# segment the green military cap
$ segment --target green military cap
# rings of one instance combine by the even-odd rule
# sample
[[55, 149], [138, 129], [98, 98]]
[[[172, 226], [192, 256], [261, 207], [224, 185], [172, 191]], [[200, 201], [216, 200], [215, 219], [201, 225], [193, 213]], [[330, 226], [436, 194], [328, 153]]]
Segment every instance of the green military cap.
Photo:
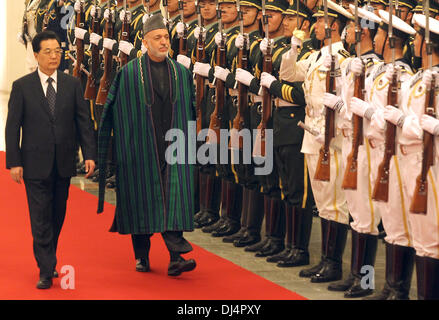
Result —
[[[330, 0], [327, 0], [328, 12], [328, 16], [331, 17], [338, 19], [343, 22], [345, 22], [348, 20], [354, 20], [354, 16], [341, 6], [337, 4]], [[321, 6], [318, 11], [318, 12], [313, 15], [313, 17], [324, 17], [324, 8], [325, 7]]]
[[[401, 19], [394, 15], [392, 15], [392, 19], [393, 33], [394, 36], [403, 39], [405, 39], [416, 34], [416, 31], [408, 24]], [[389, 18], [390, 16], [388, 12], [383, 10], [379, 10], [379, 15], [382, 20], [382, 21], [379, 26], [381, 28], [386, 31], [388, 31], [389, 22]]]
[[370, 0], [370, 3], [381, 4], [386, 5], [384, 6], [388, 6], [388, 1], [386, 0]]
[[[439, 21], [431, 17], [429, 17], [429, 30], [430, 40], [433, 45], [437, 47], [439, 44]], [[419, 28], [417, 28], [419, 35], [420, 33], [423, 37], [425, 35], [426, 21], [426, 16], [421, 14], [414, 14], [413, 20], [414, 24]]]
[[240, 1], [240, 5], [242, 6], [246, 6], [255, 7], [260, 10], [262, 9], [261, 2], [261, 0], [243, 0], [245, 1]]
[[219, 4], [224, 3], [231, 3], [236, 4], [236, 0], [218, 0], [218, 2]]
[[311, 19], [313, 14], [312, 10], [311, 10], [300, 0], [294, 0], [290, 2], [290, 5], [284, 13], [286, 15], [297, 15], [297, 3], [299, 3], [299, 16], [305, 17], [306, 18]]
[[403, 6], [409, 8], [410, 11], [414, 9], [417, 5], [417, 0], [397, 0], [399, 1], [392, 0], [394, 6], [395, 8], [396, 2], [397, 2], [399, 6]]
[[265, 8], [266, 10], [279, 11], [283, 13], [288, 7], [289, 4], [288, 1], [284, 0], [266, 0], [265, 3]]
[[[430, 7], [429, 12], [430, 10], [430, 16], [432, 16], [434, 17], [439, 14], [439, 3], [435, 1], [430, 1]], [[423, 2], [422, 0], [419, 0], [417, 6], [411, 11], [414, 13], [422, 14], [424, 13], [424, 9]]]

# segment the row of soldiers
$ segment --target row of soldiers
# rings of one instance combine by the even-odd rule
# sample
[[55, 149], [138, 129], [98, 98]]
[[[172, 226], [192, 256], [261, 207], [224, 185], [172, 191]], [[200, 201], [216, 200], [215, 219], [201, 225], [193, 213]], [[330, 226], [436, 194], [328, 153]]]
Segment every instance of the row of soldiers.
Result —
[[[213, 164], [199, 165], [197, 171], [198, 191], [196, 195], [199, 209], [195, 216], [195, 226], [212, 235], [261, 257], [281, 268], [310, 265], [309, 246], [313, 216], [318, 211], [321, 223], [321, 257], [318, 264], [300, 271], [299, 276], [310, 278], [312, 282], [332, 282], [327, 289], [345, 292], [345, 297], [359, 297], [372, 294], [373, 290], [363, 282], [364, 266], [374, 266], [379, 232], [378, 227], [381, 220], [386, 233], [386, 281], [384, 289], [371, 299], [408, 299], [415, 262], [417, 273], [418, 299], [439, 298], [439, 208], [435, 183], [438, 176], [436, 163], [427, 169], [422, 181], [428, 195], [426, 214], [413, 214], [411, 204], [417, 178], [423, 166], [423, 136], [439, 134], [439, 120], [423, 111], [427, 93], [435, 91], [431, 84], [439, 63], [438, 39], [439, 29], [435, 18], [439, 13], [439, 4], [433, 0], [428, 3], [429, 20], [424, 15], [425, 3], [409, 0], [399, 1], [371, 0], [366, 3], [346, 1], [337, 4], [329, 0], [320, 3], [316, 0], [286, 2], [282, 0], [208, 0], [128, 1], [116, 3], [112, 1], [93, 1], [42, 1], [36, 16], [37, 25], [51, 27], [50, 19], [62, 20], [61, 7], [74, 7], [75, 14], [66, 31], [66, 55], [73, 64], [78, 58], [77, 42], [91, 45], [84, 53], [91, 58], [93, 46], [111, 53], [112, 67], [110, 79], [123, 64], [142, 55], [142, 25], [151, 14], [163, 12], [172, 38], [169, 56], [193, 71], [196, 82], [197, 127], [204, 128], [273, 130], [273, 169], [269, 175], [254, 175], [259, 163]], [[352, 233], [351, 270], [347, 279], [342, 280], [342, 259], [349, 227]], [[394, 153], [388, 156], [387, 167], [380, 164], [388, 149], [387, 132], [394, 126]], [[89, 99], [96, 130], [103, 107], [93, 96]], [[81, 67], [85, 92], [92, 64], [84, 58]], [[100, 54], [97, 80], [104, 72], [105, 59]], [[377, 180], [388, 184], [387, 198], [376, 185]], [[108, 37], [105, 27], [110, 19], [114, 27], [114, 37]], [[347, 171], [356, 173], [354, 187], [344, 176]], [[241, 161], [244, 156], [244, 147], [238, 143], [235, 148]], [[99, 19], [99, 29], [93, 29], [93, 19]], [[377, 178], [379, 168], [388, 176]], [[261, 140], [251, 140], [251, 149]], [[129, 20], [129, 30], [122, 27]], [[260, 231], [265, 219], [265, 232]], [[37, 22], [46, 17], [46, 24]], [[85, 18], [78, 23], [81, 12]]]

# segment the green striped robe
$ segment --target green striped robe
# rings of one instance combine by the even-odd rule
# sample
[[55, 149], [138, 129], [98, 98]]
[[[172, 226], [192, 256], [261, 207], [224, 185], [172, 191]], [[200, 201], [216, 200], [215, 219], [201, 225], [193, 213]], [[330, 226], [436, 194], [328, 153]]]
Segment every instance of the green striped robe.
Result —
[[[117, 200], [115, 216], [111, 231], [123, 234], [144, 234], [168, 231], [193, 231], [194, 196], [194, 182], [193, 165], [188, 164], [188, 151], [187, 142], [181, 141], [179, 147], [185, 148], [185, 164], [166, 164], [166, 176], [163, 182], [159, 169], [159, 163], [151, 108], [153, 95], [148, 54], [139, 58], [132, 60], [118, 72], [110, 90], [103, 112], [99, 133], [98, 145], [99, 159], [99, 196], [98, 213], [103, 211], [105, 188], [105, 169], [109, 143], [112, 130], [114, 136], [113, 145], [115, 149]], [[193, 100], [194, 93], [192, 76], [188, 70], [175, 61], [167, 58], [172, 108], [172, 128], [180, 129], [186, 138], [190, 136], [188, 122], [195, 119]], [[145, 86], [142, 85], [140, 63], [142, 67]]]

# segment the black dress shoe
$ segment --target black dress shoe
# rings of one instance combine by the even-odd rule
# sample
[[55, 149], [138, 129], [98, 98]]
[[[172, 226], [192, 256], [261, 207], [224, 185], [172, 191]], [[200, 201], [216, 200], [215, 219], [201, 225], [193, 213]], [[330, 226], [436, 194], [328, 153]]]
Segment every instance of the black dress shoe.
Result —
[[201, 228], [207, 226], [209, 226], [213, 224], [219, 220], [219, 216], [215, 216], [210, 213], [208, 213], [205, 217], [197, 222], [194, 222], [195, 229], [196, 228]]
[[322, 258], [318, 264], [309, 268], [301, 270], [299, 273], [299, 277], [302, 277], [309, 278], [319, 272], [323, 265], [324, 261]]
[[49, 289], [52, 285], [52, 278], [40, 278], [36, 285], [37, 289]]
[[246, 230], [247, 229], [241, 228], [239, 231], [229, 236], [224, 237], [222, 240], [223, 242], [228, 243], [233, 243], [234, 241], [239, 239], [245, 237], [247, 233]]
[[114, 174], [113, 176], [112, 176], [106, 180], [106, 187], [112, 189], [110, 188], [115, 188], [116, 186], [116, 178]]
[[277, 254], [267, 257], [266, 261], [272, 263], [276, 263], [282, 261], [288, 257], [293, 249], [290, 247], [285, 247], [285, 249]]
[[223, 228], [225, 228], [227, 225], [227, 221], [222, 217], [220, 217], [220, 219], [212, 225], [206, 226], [202, 228], [202, 232], [207, 233], [211, 233]]
[[361, 284], [361, 279], [356, 277], [355, 276], [354, 282], [350, 288], [346, 291], [345, 290], [344, 297], [347, 298], [353, 298], [364, 297], [372, 294], [373, 290], [369, 288], [364, 289]]
[[227, 224], [225, 228], [219, 228], [219, 229], [214, 231], [211, 235], [214, 237], [223, 237], [228, 236], [234, 234], [239, 231], [240, 227], [241, 226], [234, 224], [230, 223], [228, 224]]
[[196, 263], [194, 259], [186, 260], [185, 260], [181, 257], [176, 261], [171, 261], [168, 268], [168, 275], [171, 276], [177, 276], [181, 274], [182, 272], [186, 272], [194, 270], [196, 266]]
[[342, 292], [348, 290], [354, 283], [354, 277], [352, 273], [350, 273], [347, 279], [336, 282], [333, 283], [328, 286], [328, 290], [331, 291], [335, 291]]
[[277, 267], [285, 268], [288, 267], [294, 267], [308, 265], [309, 263], [309, 253], [308, 251], [296, 248], [296, 249], [291, 250], [291, 251], [290, 255], [285, 258], [277, 263]]
[[269, 240], [269, 238], [268, 237], [264, 237], [264, 239], [253, 245], [247, 246], [244, 250], [244, 251], [249, 252], [257, 252], [261, 250], [262, 248], [266, 246]]
[[314, 283], [321, 283], [335, 281], [340, 280], [342, 277], [342, 266], [340, 262], [335, 261], [328, 259], [326, 259], [323, 264], [322, 268], [317, 273], [312, 276], [311, 277], [311, 282]]
[[276, 241], [271, 241], [270, 245], [268, 248], [264, 248], [260, 251], [255, 254], [256, 257], [266, 257], [274, 255], [279, 253], [283, 251], [285, 247], [283, 240], [282, 242]]
[[233, 243], [235, 247], [244, 247], [255, 244], [261, 240], [260, 235], [253, 235], [247, 234], [247, 236], [236, 240]]
[[150, 271], [149, 259], [141, 258], [136, 260], [136, 271], [141, 272], [146, 272]]

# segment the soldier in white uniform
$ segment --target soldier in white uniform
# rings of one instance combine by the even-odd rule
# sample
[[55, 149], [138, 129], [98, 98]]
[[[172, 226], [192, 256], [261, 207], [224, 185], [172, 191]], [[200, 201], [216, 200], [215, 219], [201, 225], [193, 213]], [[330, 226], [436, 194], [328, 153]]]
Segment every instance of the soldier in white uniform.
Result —
[[36, 12], [41, 0], [28, 0], [24, 2], [26, 8], [24, 13], [22, 31], [18, 35], [18, 41], [26, 46], [26, 67], [30, 73], [36, 70], [38, 65], [34, 55], [31, 42], [33, 38], [36, 34]]
[[[365, 296], [371, 294], [372, 290], [361, 286], [362, 266], [374, 266], [376, 254], [378, 235], [378, 225], [380, 221], [380, 214], [378, 208], [373, 204], [371, 196], [373, 183], [370, 159], [370, 146], [365, 134], [369, 124], [367, 119], [363, 119], [362, 144], [358, 147], [357, 166], [357, 185], [355, 189], [344, 189], [349, 210], [353, 220], [351, 224], [352, 234], [351, 269], [348, 279], [328, 285], [328, 289], [332, 291], [345, 291], [344, 296], [348, 298]], [[352, 151], [352, 140], [353, 135], [352, 114], [349, 103], [354, 94], [356, 77], [364, 73], [364, 79], [369, 78], [376, 66], [380, 63], [380, 58], [374, 53], [373, 40], [378, 26], [381, 20], [378, 16], [366, 9], [358, 8], [358, 14], [361, 33], [360, 50], [361, 58], [349, 58], [347, 69], [342, 71], [343, 86], [342, 91], [342, 96], [338, 96], [325, 92], [324, 104], [340, 112], [340, 120], [337, 125], [343, 134], [342, 153], [343, 172], [347, 171], [347, 157]], [[355, 44], [355, 34], [356, 26], [353, 20], [347, 27], [346, 42], [350, 45]], [[351, 4], [350, 8], [353, 13], [356, 7]]]
[[[341, 163], [341, 153], [333, 148], [330, 153], [330, 182], [319, 181], [314, 179], [321, 146], [321, 135], [318, 139], [309, 132], [305, 132], [301, 152], [305, 154], [306, 161], [315, 200], [321, 218], [322, 234], [322, 256], [319, 264], [308, 269], [302, 270], [299, 275], [303, 277], [310, 277], [312, 282], [324, 282], [340, 280], [342, 276], [342, 257], [346, 241], [349, 218], [348, 210], [344, 193], [341, 187], [342, 178]], [[295, 52], [290, 50], [288, 54], [283, 55], [280, 76], [288, 82], [302, 81], [307, 105], [306, 110], [305, 124], [323, 134], [325, 123], [323, 96], [326, 91], [326, 77], [329, 69], [331, 58], [329, 54], [329, 38], [325, 40], [325, 46], [319, 51], [312, 53], [307, 59], [296, 62]], [[332, 52], [335, 57], [336, 67], [344, 69], [346, 58], [350, 56], [344, 49], [341, 40], [341, 33], [348, 19], [353, 19], [352, 15], [340, 6], [328, 0], [328, 14], [329, 26], [331, 30]], [[324, 12], [321, 8], [314, 16], [318, 18], [315, 27], [315, 33], [318, 40], [324, 40], [325, 36], [325, 25]], [[336, 130], [336, 134], [332, 141], [332, 145], [336, 148], [341, 149], [342, 136], [340, 131]], [[341, 93], [341, 77], [337, 77], [337, 93]]]
[[[393, 32], [395, 40], [395, 68], [392, 63], [392, 50], [389, 45], [388, 37], [389, 14], [381, 9], [379, 13], [382, 20], [375, 38], [376, 53], [382, 54], [385, 62], [377, 66], [366, 84], [368, 103], [355, 97], [351, 99], [351, 109], [354, 113], [372, 120], [366, 132], [366, 136], [371, 147], [371, 167], [376, 172], [378, 167], [383, 159], [385, 147], [385, 135], [386, 120], [392, 123], [400, 125], [399, 119], [402, 111], [394, 108], [387, 107], [388, 90], [394, 71], [398, 73], [398, 83], [405, 83], [413, 74], [408, 62], [403, 59], [403, 46], [408, 37], [415, 34], [415, 30], [396, 16], [392, 16]], [[390, 160], [388, 202], [377, 202], [372, 203], [381, 211], [383, 224], [387, 235], [385, 239], [386, 247], [386, 285], [381, 293], [368, 299], [408, 299], [414, 263], [414, 255], [407, 209], [404, 200], [405, 196], [401, 171], [401, 150], [397, 147], [396, 154]], [[398, 89], [397, 100], [401, 105], [401, 89]], [[395, 140], [398, 141], [401, 134], [399, 127]], [[378, 179], [375, 173], [374, 180]]]
[[[402, 152], [400, 165], [411, 169], [406, 171], [403, 177], [404, 188], [407, 195], [405, 203], [406, 208], [410, 208], [414, 194], [417, 176], [421, 173], [423, 154], [423, 131], [437, 135], [439, 131], [439, 121], [425, 114], [425, 101], [428, 86], [430, 89], [432, 77], [437, 75], [439, 68], [439, 21], [429, 18], [430, 39], [433, 46], [432, 55], [432, 66], [429, 70], [425, 38], [426, 16], [417, 13], [414, 18], [415, 26], [419, 28], [414, 41], [415, 50], [422, 58], [422, 69], [409, 80], [402, 84], [402, 109], [404, 113], [404, 118], [401, 135], [399, 138], [400, 148]], [[427, 207], [426, 214], [419, 214], [408, 213], [411, 228], [414, 247], [416, 251], [416, 262], [418, 299], [439, 299], [439, 207], [437, 190], [438, 172], [437, 158], [439, 154], [436, 150], [436, 160], [427, 175]], [[435, 91], [436, 97], [432, 105], [436, 115], [439, 105], [439, 100]], [[436, 89], [438, 84], [439, 76], [435, 81]]]

